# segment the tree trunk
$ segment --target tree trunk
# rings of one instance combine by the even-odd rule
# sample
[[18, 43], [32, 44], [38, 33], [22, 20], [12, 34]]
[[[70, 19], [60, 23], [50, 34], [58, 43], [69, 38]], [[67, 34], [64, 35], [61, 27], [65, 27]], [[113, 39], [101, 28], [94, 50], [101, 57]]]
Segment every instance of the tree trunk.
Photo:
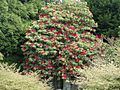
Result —
[[57, 77], [55, 77], [53, 82], [54, 86], [54, 90], [62, 90], [63, 88], [63, 79], [59, 79], [58, 81]]

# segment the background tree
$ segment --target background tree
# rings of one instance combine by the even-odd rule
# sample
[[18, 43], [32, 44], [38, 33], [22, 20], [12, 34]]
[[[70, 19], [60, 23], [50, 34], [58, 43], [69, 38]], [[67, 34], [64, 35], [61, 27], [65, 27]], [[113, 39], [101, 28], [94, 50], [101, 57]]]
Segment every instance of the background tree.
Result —
[[94, 20], [98, 23], [97, 33], [99, 34], [102, 34], [108, 37], [113, 37], [111, 36], [116, 37], [120, 36], [119, 35], [120, 29], [118, 27], [120, 24], [120, 0], [85, 0], [88, 2], [88, 6], [89, 6], [91, 11], [92, 11], [94, 18], [93, 16]]
[[42, 3], [40, 1], [42, 0], [39, 0], [39, 3], [32, 0], [24, 4], [23, 4], [18, 0], [0, 0], [0, 47], [1, 45], [0, 50], [4, 55], [14, 54], [13, 53], [17, 54], [16, 53], [16, 52], [20, 51], [20, 45], [23, 41], [24, 43], [24, 38], [23, 38], [25, 34], [26, 30], [26, 28], [30, 25], [31, 21], [32, 20], [36, 19], [36, 15], [40, 9]]

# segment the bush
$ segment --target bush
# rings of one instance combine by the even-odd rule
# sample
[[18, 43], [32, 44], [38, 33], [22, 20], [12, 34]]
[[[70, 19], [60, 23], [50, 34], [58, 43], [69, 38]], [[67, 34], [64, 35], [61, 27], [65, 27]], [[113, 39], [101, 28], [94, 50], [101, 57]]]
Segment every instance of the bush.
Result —
[[118, 27], [120, 24], [120, 13], [119, 15], [120, 11], [120, 0], [96, 0], [98, 1], [94, 0], [85, 0], [88, 2], [88, 6], [89, 6], [93, 14], [94, 18], [94, 19], [98, 24], [97, 33], [102, 34], [104, 34], [105, 36], [112, 37], [110, 36], [118, 37], [120, 30]]
[[[98, 63], [98, 61], [102, 64], [103, 63], [107, 63], [105, 64], [113, 62], [114, 64], [119, 66], [120, 64], [120, 45], [119, 47], [120, 43], [120, 39], [119, 38], [114, 41], [114, 39], [110, 38], [112, 39], [109, 39], [110, 42], [114, 42], [114, 44], [110, 45], [111, 44], [104, 43], [102, 48], [101, 49], [102, 52], [98, 54], [100, 55], [97, 56], [96, 63]], [[102, 53], [103, 52], [105, 53]]]
[[[11, 54], [16, 53], [14, 54], [20, 53], [20, 45], [25, 41], [24, 36], [25, 36], [26, 28], [30, 25], [31, 21], [33, 18], [33, 16], [35, 20], [35, 17], [38, 12], [37, 6], [39, 5], [41, 6], [42, 5], [38, 3], [36, 7], [36, 5], [31, 2], [23, 4], [18, 0], [0, 0], [0, 47], [1, 45], [0, 50], [5, 56]], [[35, 7], [37, 8], [34, 8]]]
[[43, 76], [46, 77], [55, 76], [62, 77], [62, 79], [67, 79], [67, 77], [75, 77], [77, 72], [76, 70], [77, 68], [81, 68], [86, 64], [90, 63], [94, 58], [94, 57], [98, 52], [102, 44], [102, 41], [100, 36], [94, 36], [93, 33], [95, 29], [91, 27], [96, 27], [97, 25], [92, 18], [92, 15], [87, 6], [85, 2], [79, 2], [79, 4], [75, 3], [61, 4], [48, 4], [48, 6], [42, 8], [42, 10], [40, 14], [39, 15], [39, 20], [33, 22], [33, 24], [27, 32], [26, 35], [26, 39], [28, 40], [23, 46], [22, 44], [22, 49], [24, 53], [25, 57], [24, 69], [28, 71], [32, 70], [33, 71], [40, 71]]
[[85, 90], [119, 90], [120, 88], [120, 67], [118, 67], [113, 64], [108, 64], [106, 65], [101, 65], [97, 67], [86, 68], [83, 70], [81, 70], [79, 71], [82, 77], [79, 77], [79, 79], [77, 79], [77, 83], [79, 86], [79, 87], [84, 89]]
[[50, 86], [49, 88], [44, 82], [43, 84], [40, 80], [39, 82], [35, 76], [26, 75], [26, 76], [21, 75], [17, 72], [16, 71], [14, 68], [15, 68], [14, 65], [9, 66], [6, 64], [0, 64], [0, 90], [50, 90]]
[[120, 38], [118, 38], [115, 42], [114, 46], [116, 47], [116, 52], [115, 50], [116, 56], [116, 58], [114, 62], [119, 65], [120, 65]]

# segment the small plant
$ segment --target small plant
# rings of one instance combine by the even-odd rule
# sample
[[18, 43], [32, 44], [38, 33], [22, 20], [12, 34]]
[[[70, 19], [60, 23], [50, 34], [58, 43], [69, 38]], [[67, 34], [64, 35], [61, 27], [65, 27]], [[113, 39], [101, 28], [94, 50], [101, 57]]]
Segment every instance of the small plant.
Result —
[[19, 75], [21, 74], [17, 72], [20, 70], [16, 70], [15, 67], [17, 65], [12, 64], [14, 65], [9, 66], [6, 64], [1, 64], [0, 62], [0, 90], [50, 90], [50, 87], [46, 85], [48, 84], [42, 83], [43, 82], [36, 80], [38, 79], [36, 74], [35, 76], [34, 74], [30, 76], [31, 75]]
[[85, 70], [80, 69], [79, 71], [81, 75], [82, 76], [78, 78], [76, 82], [77, 85], [84, 90], [119, 90], [120, 88], [120, 67], [115, 66], [113, 63], [108, 63], [110, 64], [100, 65], [96, 66], [98, 67], [88, 67], [83, 69]]
[[94, 56], [99, 52], [99, 48], [101, 47], [102, 43], [101, 36], [95, 35], [97, 36], [93, 35], [95, 31], [94, 27], [97, 27], [97, 24], [94, 22], [92, 13], [90, 12], [88, 7], [87, 7], [85, 2], [78, 2], [80, 3], [76, 3], [56, 4], [49, 4], [45, 7], [43, 7], [41, 13], [39, 13], [39, 20], [35, 21], [33, 21], [33, 24], [27, 32], [26, 35], [26, 39], [28, 40], [23, 46], [22, 44], [22, 49], [24, 53], [26, 59], [23, 65], [24, 69], [27, 71], [40, 71], [41, 74], [43, 74], [43, 77], [52, 77], [56, 76], [59, 78], [66, 79], [72, 77], [76, 77], [77, 75], [77, 69], [79, 68], [83, 68], [85, 64], [86, 65], [87, 65], [94, 60]]

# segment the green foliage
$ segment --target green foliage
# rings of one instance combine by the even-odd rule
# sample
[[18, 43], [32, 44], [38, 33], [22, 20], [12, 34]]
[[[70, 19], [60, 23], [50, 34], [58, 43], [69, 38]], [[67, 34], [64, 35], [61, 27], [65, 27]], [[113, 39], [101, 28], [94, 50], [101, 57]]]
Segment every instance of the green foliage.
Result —
[[28, 39], [28, 40], [23, 46], [22, 44], [22, 49], [24, 53], [26, 61], [25, 62], [23, 66], [28, 71], [32, 70], [35, 71], [40, 71], [45, 77], [56, 76], [61, 77], [64, 79], [66, 79], [70, 77], [75, 77], [77, 74], [76, 68], [81, 68], [86, 64], [87, 64], [93, 60], [95, 55], [98, 53], [99, 47], [101, 47], [102, 43], [101, 37], [93, 35], [93, 33], [96, 30], [92, 27], [96, 27], [97, 25], [92, 18], [92, 15], [87, 6], [85, 2], [79, 2], [78, 4], [76, 3], [56, 4], [48, 4], [48, 6], [42, 8], [41, 14], [40, 12], [39, 15], [39, 20], [33, 22], [33, 24], [27, 32], [26, 35], [26, 39]]
[[[41, 2], [40, 4], [34, 3], [34, 1], [32, 1], [28, 3], [23, 4], [18, 0], [0, 0], [0, 50], [2, 53], [6, 55], [7, 54], [19, 53], [20, 51], [20, 44], [22, 44], [23, 43], [25, 39], [23, 37], [25, 36], [26, 28], [30, 25], [31, 21], [31, 20], [36, 19], [35, 17], [38, 12], [38, 8], [37, 7], [39, 4], [39, 10], [41, 6]], [[37, 6], [35, 5], [37, 4]]]
[[85, 0], [88, 2], [88, 6], [89, 6], [94, 16], [94, 20], [98, 23], [97, 33], [106, 35], [107, 36], [111, 36], [109, 37], [114, 36], [115, 36], [115, 37], [119, 35], [120, 29], [118, 27], [120, 24], [120, 0]]
[[120, 88], [120, 67], [118, 67], [111, 63], [111, 64], [96, 66], [98, 67], [85, 68], [82, 70], [80, 69], [79, 71], [81, 75], [82, 76], [78, 78], [76, 84], [80, 85], [78, 86], [84, 89], [82, 90], [119, 90]]
[[42, 82], [37, 80], [38, 79], [36, 75], [34, 75], [34, 74], [30, 76], [31, 75], [20, 75], [20, 72], [19, 74], [15, 68], [15, 65], [8, 66], [7, 64], [0, 64], [0, 90], [50, 90], [50, 87], [47, 86], [47, 84], [43, 83]]

